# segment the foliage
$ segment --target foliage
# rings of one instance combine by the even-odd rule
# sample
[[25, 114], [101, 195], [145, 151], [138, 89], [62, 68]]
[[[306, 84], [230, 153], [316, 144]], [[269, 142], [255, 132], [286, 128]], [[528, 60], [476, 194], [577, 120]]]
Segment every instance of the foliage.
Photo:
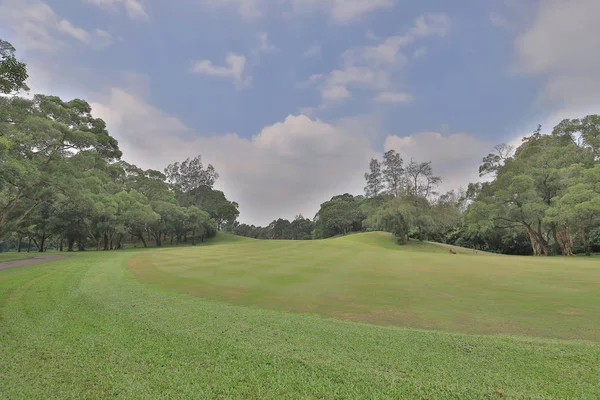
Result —
[[[122, 155], [117, 142], [108, 132], [104, 120], [93, 117], [91, 107], [86, 101], [79, 99], [64, 101], [55, 96], [37, 94], [30, 100], [16, 96], [0, 98], [0, 241], [3, 249], [14, 248], [20, 251], [25, 240], [29, 250], [32, 242], [40, 253], [50, 248], [69, 251], [84, 250], [89, 246], [103, 250], [121, 249], [125, 240], [140, 240], [146, 248], [151, 237], [158, 247], [169, 237], [171, 241], [196, 243], [197, 238], [202, 241], [214, 235], [221, 224], [234, 222], [239, 214], [237, 203], [227, 200], [223, 193], [212, 188], [219, 175], [211, 165], [204, 169], [200, 156], [170, 165], [165, 169], [166, 175], [154, 170], [143, 170], [120, 159]], [[5, 94], [25, 88], [26, 66], [14, 60], [14, 48], [6, 42], [0, 41], [0, 88]]]
[[23, 90], [30, 90], [25, 83], [28, 77], [27, 68], [26, 64], [17, 60], [14, 54], [16, 49], [8, 42], [0, 39], [0, 93], [5, 94], [9, 94]]
[[466, 231], [490, 237], [518, 237], [520, 231], [528, 235], [533, 255], [550, 255], [557, 252], [567, 256], [573, 255], [573, 246], [579, 242], [587, 254], [591, 254], [590, 233], [599, 224], [600, 202], [598, 163], [598, 116], [591, 115], [579, 120], [564, 120], [555, 127], [551, 135], [542, 135], [540, 127], [530, 136], [524, 139], [513, 155], [507, 146], [496, 146], [496, 152], [484, 158], [480, 174], [492, 174], [493, 180], [486, 184], [470, 188], [469, 196], [474, 200], [465, 214], [463, 221], [466, 225]]

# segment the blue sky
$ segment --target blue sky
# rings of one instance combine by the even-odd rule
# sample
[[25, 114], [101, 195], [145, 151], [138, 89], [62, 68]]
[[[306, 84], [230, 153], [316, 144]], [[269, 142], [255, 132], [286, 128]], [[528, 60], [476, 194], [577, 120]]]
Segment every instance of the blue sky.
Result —
[[548, 130], [561, 119], [598, 112], [600, 30], [593, 17], [600, 12], [600, 3], [594, 0], [498, 1], [311, 0], [0, 0], [0, 37], [11, 41], [29, 65], [32, 91], [88, 99], [96, 115], [105, 119], [124, 151], [124, 158], [145, 168], [161, 169], [168, 163], [200, 154], [222, 174], [218, 185], [232, 199], [240, 202], [243, 222], [265, 224], [279, 216], [290, 218], [300, 212], [312, 217], [319, 204], [342, 190], [360, 194], [369, 159], [392, 147], [407, 159], [431, 160], [444, 181], [443, 189], [459, 188], [476, 179], [478, 162], [498, 142], [516, 142], [540, 123]]

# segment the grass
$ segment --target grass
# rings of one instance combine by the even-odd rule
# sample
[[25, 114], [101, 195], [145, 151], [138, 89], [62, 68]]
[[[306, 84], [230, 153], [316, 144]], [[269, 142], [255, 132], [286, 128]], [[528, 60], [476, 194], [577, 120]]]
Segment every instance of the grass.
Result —
[[[207, 268], [221, 256], [224, 270], [236, 252], [242, 263], [255, 265], [259, 252], [276, 266], [286, 265], [285, 249], [304, 255], [304, 262], [315, 268], [321, 263], [332, 269], [345, 252], [348, 269], [356, 268], [355, 256], [364, 261], [363, 252], [375, 251], [376, 244], [363, 245], [340, 239], [316, 243], [299, 251], [290, 243], [260, 242], [241, 240], [231, 244], [224, 238], [198, 248], [75, 254], [71, 258], [50, 263], [0, 271], [0, 398], [108, 398], [141, 399], [153, 398], [314, 399], [348, 398], [485, 399], [503, 398], [550, 399], [562, 398], [583, 399], [597, 398], [600, 387], [600, 344], [590, 341], [454, 334], [331, 319], [312, 314], [291, 313], [232, 304], [185, 294], [161, 284], [142, 284], [125, 266], [129, 259], [152, 261], [154, 257], [191, 257], [178, 263], [185, 266], [195, 254], [197, 261], [193, 269]], [[382, 248], [376, 251], [415, 262], [423, 257], [442, 257], [443, 253], [431, 254], [423, 247], [400, 250]], [[465, 256], [460, 259], [487, 263], [485, 257]], [[330, 247], [330, 259], [314, 261], [327, 253], [318, 246]], [[595, 269], [584, 263], [574, 269]], [[355, 270], [337, 279], [351, 279]], [[232, 272], [227, 281], [236, 278]]]
[[0, 262], [25, 259], [34, 257], [34, 256], [39, 253], [29, 253], [23, 252], [25, 253], [11, 252], [4, 252], [0, 253]]
[[385, 325], [396, 325], [458, 333], [483, 334], [507, 334], [566, 339], [600, 340], [600, 266], [597, 261], [586, 257], [566, 258], [500, 257], [493, 255], [474, 255], [469, 250], [453, 256], [446, 248], [433, 244], [413, 242], [406, 246], [397, 246], [389, 234], [368, 233], [314, 242], [237, 240], [231, 243], [223, 240], [205, 248], [180, 248], [140, 254], [129, 261], [129, 267], [138, 279], [198, 296], [235, 304], [285, 311], [314, 313], [324, 316]]

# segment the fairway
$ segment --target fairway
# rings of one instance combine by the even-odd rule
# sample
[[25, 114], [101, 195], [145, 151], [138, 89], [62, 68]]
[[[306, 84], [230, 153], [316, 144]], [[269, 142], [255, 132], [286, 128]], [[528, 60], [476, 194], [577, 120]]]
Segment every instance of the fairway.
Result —
[[[385, 234], [367, 234], [316, 242], [263, 242], [220, 236], [203, 246], [173, 249], [75, 253], [68, 259], [0, 271], [0, 398], [111, 398], [134, 399], [216, 398], [231, 399], [364, 399], [484, 399], [509, 398], [517, 399], [596, 398], [600, 387], [600, 346], [597, 342], [597, 308], [591, 288], [598, 283], [598, 266], [583, 259], [564, 261], [448, 254], [445, 248], [423, 243], [399, 249]], [[504, 332], [494, 318], [507, 321], [513, 312], [521, 319], [512, 325], [515, 332], [592, 339], [588, 341], [547, 339], [536, 337], [451, 334], [439, 330]], [[491, 325], [459, 323], [465, 314]], [[538, 302], [518, 308], [515, 298], [530, 298]], [[475, 277], [465, 282], [461, 271], [469, 269]], [[410, 325], [428, 326], [439, 331], [406, 328]], [[567, 267], [571, 272], [571, 280], [560, 272]], [[481, 284], [482, 294], [469, 293]], [[567, 309], [583, 312], [585, 319], [573, 311], [560, 313]], [[555, 317], [546, 323], [540, 314]], [[532, 332], [521, 332], [528, 322]], [[343, 319], [366, 320], [368, 324]]]
[[389, 233], [375, 233], [358, 234], [320, 241], [260, 241], [223, 235], [209, 246], [198, 248], [167, 249], [139, 254], [129, 261], [128, 266], [139, 280], [203, 297], [235, 304], [286, 311], [312, 313], [335, 318], [385, 325], [405, 326], [459, 333], [482, 334], [505, 334], [566, 339], [600, 340], [600, 266], [597, 259], [582, 257], [563, 258], [501, 257], [494, 255], [476, 255], [468, 250], [453, 256], [446, 248], [433, 244], [414, 242], [406, 246], [398, 246]]

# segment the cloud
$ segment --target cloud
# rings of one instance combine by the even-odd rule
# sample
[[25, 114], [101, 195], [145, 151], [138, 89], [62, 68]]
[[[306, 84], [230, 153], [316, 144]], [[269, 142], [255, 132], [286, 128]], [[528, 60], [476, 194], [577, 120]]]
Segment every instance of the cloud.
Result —
[[118, 139], [126, 160], [142, 167], [161, 170], [169, 163], [201, 154], [205, 163], [213, 164], [221, 176], [217, 184], [219, 189], [224, 190], [227, 197], [240, 203], [241, 220], [248, 223], [265, 224], [278, 217], [291, 218], [298, 212], [311, 217], [318, 211], [320, 203], [342, 192], [361, 193], [364, 185], [363, 174], [371, 157], [376, 156], [367, 138], [353, 131], [302, 115], [290, 115], [281, 121], [267, 126], [250, 138], [243, 138], [234, 133], [202, 136], [178, 119], [149, 104], [138, 94], [125, 88], [112, 88], [106, 96], [91, 104], [94, 115], [105, 120], [111, 133]]
[[89, 34], [86, 30], [77, 27], [67, 20], [63, 19], [58, 22], [57, 28], [59, 31], [69, 35], [85, 43], [89, 43]]
[[329, 86], [322, 91], [322, 96], [324, 101], [329, 103], [330, 102], [334, 102], [347, 99], [352, 96], [350, 92], [345, 86], [339, 85], [337, 86]]
[[200, 0], [202, 5], [208, 8], [215, 9], [225, 8], [234, 9], [243, 19], [255, 19], [261, 17], [263, 13], [263, 0]]
[[192, 73], [202, 74], [217, 77], [231, 78], [234, 80], [236, 87], [240, 89], [248, 87], [251, 83], [251, 77], [243, 77], [246, 63], [246, 57], [232, 53], [229, 53], [226, 58], [226, 66], [215, 66], [211, 60], [202, 60], [195, 63], [192, 68]]
[[0, 6], [0, 21], [5, 23], [12, 28], [15, 36], [15, 44], [24, 51], [40, 51], [46, 53], [52, 53], [66, 46], [65, 39], [69, 37], [83, 43], [91, 45], [98, 49], [107, 48], [112, 42], [111, 34], [98, 28], [90, 32], [74, 24], [69, 20], [59, 17], [51, 7], [42, 0], [5, 0]]
[[375, 97], [375, 101], [379, 103], [409, 104], [412, 101], [413, 97], [410, 93], [400, 92], [381, 92]]
[[423, 47], [416, 49], [413, 53], [413, 58], [418, 59], [423, 58], [427, 53], [427, 49]]
[[0, 6], [0, 20], [10, 26], [14, 32], [17, 42], [28, 50], [39, 50], [45, 52], [52, 52], [65, 45], [61, 38], [66, 35], [85, 43], [90, 43], [90, 34], [85, 30], [76, 26], [68, 20], [59, 17], [51, 7], [42, 0], [5, 0]]
[[97, 46], [101, 48], [104, 48], [109, 46], [113, 43], [113, 39], [112, 35], [108, 32], [101, 29], [96, 29], [94, 33], [97, 39]]
[[540, 100], [553, 102], [555, 106], [570, 109], [586, 108], [591, 105], [600, 106], [600, 53], [595, 50], [600, 48], [600, 25], [596, 19], [600, 12], [600, 3], [596, 0], [549, 0], [540, 3], [530, 23], [521, 35], [517, 37], [515, 43], [516, 63], [513, 67], [515, 71], [523, 74], [539, 76], [546, 79]]
[[345, 23], [354, 21], [364, 15], [379, 9], [392, 7], [397, 2], [393, 0], [307, 0], [291, 0], [293, 8], [296, 13], [304, 13], [316, 10], [324, 10], [330, 15], [330, 19], [336, 23]]
[[[351, 48], [342, 54], [342, 68], [331, 71], [323, 81], [319, 88], [321, 92], [322, 102], [321, 108], [328, 106], [332, 99], [337, 101], [347, 99], [351, 96], [350, 86], [356, 86], [366, 89], [390, 92], [397, 89], [398, 84], [393, 75], [403, 68], [408, 62], [408, 58], [403, 51], [420, 39], [435, 36], [442, 37], [448, 34], [451, 19], [444, 13], [429, 13], [415, 19], [414, 24], [405, 35], [388, 37], [381, 39], [373, 38], [379, 42], [374, 45]], [[389, 99], [388, 94], [383, 97]]]
[[107, 10], [113, 11], [117, 11], [122, 8], [125, 10], [129, 18], [137, 20], [143, 20], [148, 19], [148, 15], [144, 7], [140, 1], [136, 0], [83, 0], [92, 4]]
[[308, 58], [313, 57], [321, 53], [321, 47], [319, 44], [315, 44], [307, 49], [303, 54], [304, 57]]
[[276, 47], [271, 43], [270, 42], [268, 38], [268, 34], [265, 32], [261, 32], [257, 34], [258, 42], [259, 42], [258, 46], [255, 51], [261, 53], [270, 53], [278, 51], [277, 47]]
[[446, 191], [462, 187], [466, 189], [468, 183], [480, 181], [478, 174], [478, 168], [483, 157], [490, 153], [495, 143], [488, 143], [471, 134], [465, 133], [453, 133], [449, 135], [444, 135], [438, 132], [421, 132], [406, 136], [389, 136], [385, 142], [385, 151], [393, 149], [400, 153], [406, 163], [413, 159], [420, 162], [431, 161], [435, 174], [441, 176], [443, 180], [440, 189]]

